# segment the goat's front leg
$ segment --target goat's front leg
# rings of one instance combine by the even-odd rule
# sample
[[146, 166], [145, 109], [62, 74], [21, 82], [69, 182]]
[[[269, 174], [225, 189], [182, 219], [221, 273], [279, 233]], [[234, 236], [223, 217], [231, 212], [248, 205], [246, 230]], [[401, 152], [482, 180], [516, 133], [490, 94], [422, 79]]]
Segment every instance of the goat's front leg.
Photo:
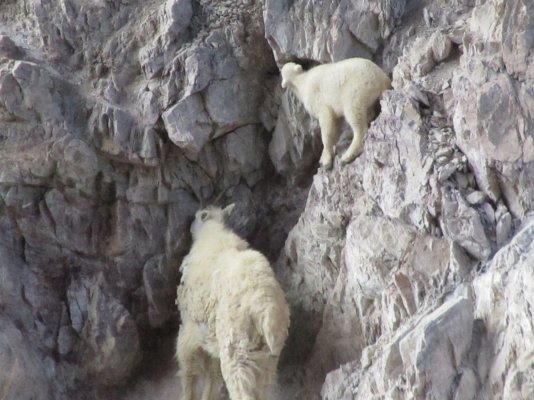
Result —
[[318, 118], [320, 126], [321, 132], [321, 137], [323, 145], [323, 149], [320, 161], [321, 166], [327, 169], [331, 168], [334, 155], [334, 149], [335, 141], [337, 136], [336, 127], [337, 126], [336, 122], [337, 118], [331, 110], [325, 108], [319, 113]]

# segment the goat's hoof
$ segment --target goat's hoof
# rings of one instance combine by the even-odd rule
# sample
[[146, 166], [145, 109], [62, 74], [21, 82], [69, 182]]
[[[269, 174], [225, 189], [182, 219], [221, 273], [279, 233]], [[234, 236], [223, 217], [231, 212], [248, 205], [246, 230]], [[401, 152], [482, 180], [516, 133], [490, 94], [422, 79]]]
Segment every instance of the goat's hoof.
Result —
[[332, 167], [333, 161], [333, 157], [327, 154], [323, 153], [321, 157], [319, 162], [322, 169], [326, 170], [330, 170]]
[[327, 163], [320, 163], [320, 169], [325, 170], [323, 171], [328, 171], [332, 169], [333, 163], [331, 162]]
[[354, 154], [349, 154], [345, 153], [341, 158], [341, 164], [344, 165], [348, 164], [354, 161], [357, 157], [361, 155], [362, 151], [360, 151]]
[[342, 157], [341, 161], [341, 165], [344, 166], [352, 162], [354, 160], [352, 159], [343, 159]]

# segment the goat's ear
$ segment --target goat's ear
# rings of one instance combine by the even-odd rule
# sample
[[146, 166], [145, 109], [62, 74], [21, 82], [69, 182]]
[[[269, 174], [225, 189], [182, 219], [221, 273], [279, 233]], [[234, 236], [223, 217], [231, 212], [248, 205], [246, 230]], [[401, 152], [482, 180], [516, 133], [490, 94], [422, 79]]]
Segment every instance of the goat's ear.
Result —
[[209, 215], [209, 211], [205, 210], [202, 210], [199, 215], [201, 221], [204, 222], [208, 219]]
[[235, 207], [235, 203], [232, 203], [223, 209], [223, 213], [225, 216], [229, 216], [232, 212]]

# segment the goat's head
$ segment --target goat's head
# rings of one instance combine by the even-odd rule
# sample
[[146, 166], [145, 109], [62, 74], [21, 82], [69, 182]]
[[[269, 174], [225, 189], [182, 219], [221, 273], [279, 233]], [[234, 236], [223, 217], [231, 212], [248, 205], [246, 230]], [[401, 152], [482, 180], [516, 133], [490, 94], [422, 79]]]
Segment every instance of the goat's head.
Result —
[[208, 221], [213, 220], [224, 224], [225, 219], [231, 214], [235, 206], [235, 203], [233, 203], [224, 208], [213, 206], [209, 206], [200, 210], [196, 212], [194, 221], [191, 226], [191, 233], [194, 240], [200, 228]]
[[282, 88], [286, 88], [291, 85], [295, 77], [303, 73], [303, 69], [301, 65], [292, 62], [288, 62], [281, 69], [282, 82], [281, 83]]

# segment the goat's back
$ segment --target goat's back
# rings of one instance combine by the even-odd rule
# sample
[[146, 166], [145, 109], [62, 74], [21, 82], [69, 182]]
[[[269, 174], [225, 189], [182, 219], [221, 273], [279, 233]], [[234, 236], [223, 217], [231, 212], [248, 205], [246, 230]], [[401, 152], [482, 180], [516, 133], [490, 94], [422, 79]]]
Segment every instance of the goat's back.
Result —
[[212, 289], [217, 292], [218, 303], [216, 321], [216, 333], [220, 356], [222, 373], [232, 398], [244, 398], [265, 399], [274, 379], [280, 353], [287, 337], [289, 322], [289, 309], [283, 292], [274, 275], [268, 260], [259, 252], [249, 249], [242, 251], [227, 251], [222, 255], [216, 272], [213, 276]]
[[217, 291], [212, 290], [212, 283], [218, 270], [225, 268], [224, 261], [226, 252], [245, 250], [249, 244], [233, 232], [228, 230], [219, 221], [207, 221], [197, 232], [197, 236], [188, 254], [184, 259], [181, 266], [182, 278], [178, 290], [177, 303], [182, 314], [189, 317], [198, 322], [210, 325], [210, 321], [215, 318], [215, 310], [218, 302]]
[[221, 257], [220, 264], [217, 272], [213, 277], [212, 289], [218, 291], [217, 296], [219, 300], [217, 321], [226, 326], [220, 328], [221, 335], [231, 330], [236, 332], [227, 339], [233, 342], [240, 342], [251, 348], [258, 349], [267, 344], [267, 350], [274, 355], [279, 355], [286, 339], [289, 322], [289, 310], [284, 293], [275, 277], [268, 260], [260, 253], [254, 250], [249, 249], [242, 251], [228, 251]]

